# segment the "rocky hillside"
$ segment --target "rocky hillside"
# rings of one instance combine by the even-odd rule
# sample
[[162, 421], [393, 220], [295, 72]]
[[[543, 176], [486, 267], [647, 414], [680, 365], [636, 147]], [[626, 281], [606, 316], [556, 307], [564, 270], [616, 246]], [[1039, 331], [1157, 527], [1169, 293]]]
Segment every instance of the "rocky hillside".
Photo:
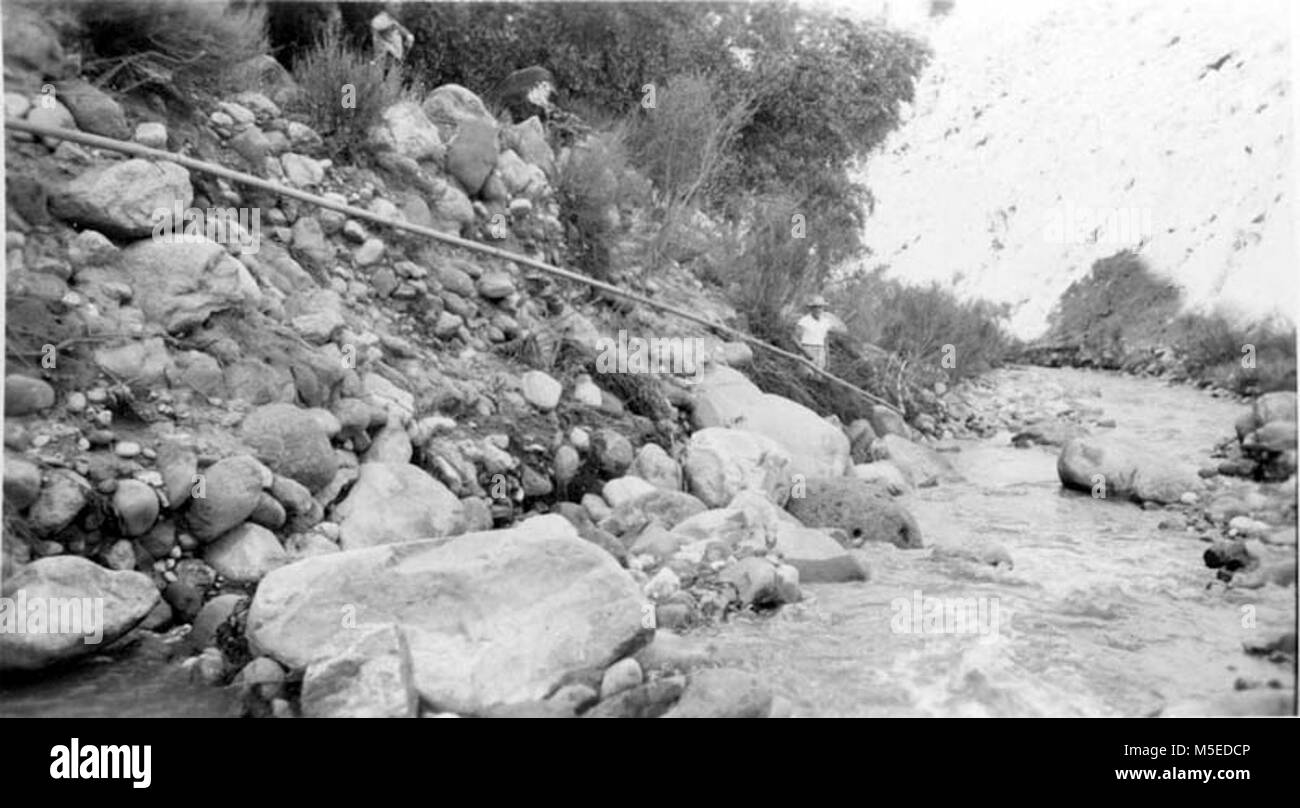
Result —
[[915, 282], [939, 281], [961, 294], [1013, 305], [1012, 328], [1024, 338], [1040, 335], [1060, 294], [1101, 259], [1133, 248], [1159, 277], [1173, 279], [1183, 290], [1186, 309], [1219, 308], [1239, 323], [1292, 318], [1297, 302], [1293, 225], [1294, 149], [1287, 3], [1277, 0], [1246, 4], [1217, 0], [1100, 0], [1011, 3], [958, 0], [949, 14], [920, 22], [936, 53], [923, 78], [911, 117], [871, 162], [865, 178], [877, 201], [864, 235], [874, 264], [886, 264], [893, 275]]
[[[931, 418], [924, 436], [884, 407], [849, 427], [754, 386], [740, 371], [752, 357], [747, 348], [520, 270], [516, 266], [179, 166], [9, 130], [6, 134], [6, 339], [3, 592], [105, 599], [105, 647], [68, 634], [0, 632], [0, 667], [10, 675], [74, 663], [88, 654], [152, 637], [202, 682], [240, 684], [255, 715], [569, 714], [622, 715], [770, 714], [781, 707], [752, 677], [716, 671], [681, 676], [668, 630], [800, 600], [800, 583], [864, 580], [869, 571], [852, 550], [867, 540], [920, 547], [915, 520], [885, 492], [938, 482], [946, 465], [929, 446], [946, 428]], [[550, 182], [560, 161], [540, 120], [498, 121], [470, 89], [449, 84], [388, 108], [370, 138], [373, 166], [323, 160], [320, 134], [281, 107], [295, 83], [269, 56], [252, 60], [237, 91], [192, 99], [193, 112], [101, 90], [75, 73], [50, 28], [6, 5], [6, 115], [185, 153], [377, 213], [547, 257], [563, 246]], [[619, 334], [695, 339], [689, 379], [594, 361]], [[613, 280], [722, 320], [729, 313], [684, 272], [643, 278], [615, 251]], [[194, 228], [196, 212], [219, 207], [247, 214], [216, 229]]]

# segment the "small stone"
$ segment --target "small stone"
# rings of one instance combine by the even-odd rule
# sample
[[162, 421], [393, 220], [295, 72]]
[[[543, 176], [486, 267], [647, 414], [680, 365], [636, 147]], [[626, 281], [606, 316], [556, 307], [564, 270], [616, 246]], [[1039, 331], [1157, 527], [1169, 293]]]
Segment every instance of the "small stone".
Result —
[[140, 444], [133, 441], [121, 441], [115, 445], [114, 451], [117, 456], [124, 458], [133, 458], [139, 456], [143, 450]]
[[369, 238], [354, 252], [354, 261], [359, 266], [368, 266], [377, 262], [382, 258], [385, 248], [384, 242], [377, 238]]
[[65, 402], [65, 406], [68, 412], [76, 414], [85, 410], [87, 406], [87, 400], [85, 395], [80, 392], [74, 392], [69, 394]]
[[41, 470], [39, 466], [24, 458], [16, 456], [10, 456], [6, 453], [3, 469], [3, 489], [5, 505], [21, 511], [32, 505], [39, 498], [42, 482]]
[[242, 688], [253, 690], [261, 699], [268, 700], [278, 697], [283, 687], [285, 676], [284, 670], [273, 660], [268, 657], [257, 657], [247, 664], [235, 678], [234, 684]]
[[561, 384], [549, 375], [541, 371], [534, 370], [524, 373], [521, 379], [522, 394], [527, 401], [535, 407], [544, 412], [554, 410], [558, 404], [563, 389]]
[[615, 663], [605, 670], [601, 682], [600, 694], [601, 698], [608, 698], [618, 693], [640, 685], [643, 681], [643, 673], [639, 664], [634, 658], [628, 657]]
[[26, 376], [14, 374], [5, 377], [5, 416], [21, 416], [38, 412], [53, 405], [55, 401], [55, 391], [50, 385], [42, 380]]
[[166, 126], [162, 123], [154, 122], [146, 122], [138, 125], [135, 130], [133, 138], [137, 143], [151, 148], [166, 149], [168, 135]]
[[119, 481], [113, 496], [113, 505], [123, 535], [129, 537], [142, 536], [152, 528], [158, 517], [160, 508], [158, 498], [153, 489], [144, 483], [131, 479]]

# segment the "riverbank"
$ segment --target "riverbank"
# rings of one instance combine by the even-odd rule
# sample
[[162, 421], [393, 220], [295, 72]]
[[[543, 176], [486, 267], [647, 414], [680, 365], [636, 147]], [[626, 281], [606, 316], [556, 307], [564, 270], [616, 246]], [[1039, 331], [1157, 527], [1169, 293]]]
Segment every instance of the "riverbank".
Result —
[[[954, 394], [996, 428], [988, 437], [951, 441], [940, 446], [953, 474], [936, 485], [907, 488], [896, 501], [914, 515], [927, 546], [918, 551], [870, 541], [854, 552], [871, 574], [865, 583], [801, 583], [802, 600], [765, 614], [740, 612], [721, 622], [675, 632], [664, 629], [636, 656], [648, 676], [674, 676], [721, 667], [751, 678], [731, 685], [742, 690], [757, 681], [782, 715], [1167, 715], [1288, 714], [1294, 710], [1294, 582], [1245, 588], [1219, 580], [1203, 559], [1204, 551], [1236, 531], [1203, 520], [1204, 505], [1232, 498], [1244, 504], [1247, 516], [1283, 521], [1247, 542], [1261, 565], [1295, 564], [1295, 481], [1272, 485], [1222, 477], [1197, 504], [1146, 507], [1062, 489], [1056, 470], [1058, 446], [1013, 445], [1012, 438], [1037, 416], [1088, 412], [1086, 429], [1188, 465], [1206, 464], [1243, 406], [1185, 386], [1094, 371], [1016, 367], [995, 371]], [[48, 682], [31, 690], [8, 691], [0, 700], [7, 715], [39, 713], [58, 692], [59, 714], [101, 714], [104, 698], [84, 672], [68, 676], [66, 689]], [[162, 664], [155, 655], [154, 714], [233, 709], [227, 700], [197, 706], [187, 679], [166, 679], [180, 660]], [[964, 627], [912, 618], [909, 609], [934, 602], [985, 609]], [[139, 631], [145, 656], [166, 644]], [[239, 711], [239, 684], [217, 689], [232, 695]]]

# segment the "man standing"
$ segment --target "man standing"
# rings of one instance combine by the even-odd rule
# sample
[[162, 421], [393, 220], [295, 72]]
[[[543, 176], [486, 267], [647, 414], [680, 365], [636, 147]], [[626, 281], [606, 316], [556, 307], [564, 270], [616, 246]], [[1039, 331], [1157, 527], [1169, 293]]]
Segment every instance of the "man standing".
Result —
[[842, 322], [832, 314], [826, 313], [827, 303], [824, 297], [818, 295], [811, 298], [807, 305], [809, 312], [796, 323], [796, 337], [802, 349], [818, 369], [825, 370], [827, 366], [827, 337], [830, 332], [845, 333], [846, 329]]
[[376, 60], [381, 60], [386, 73], [393, 65], [399, 65], [410, 51], [414, 41], [414, 35], [384, 10], [371, 19], [372, 45]]

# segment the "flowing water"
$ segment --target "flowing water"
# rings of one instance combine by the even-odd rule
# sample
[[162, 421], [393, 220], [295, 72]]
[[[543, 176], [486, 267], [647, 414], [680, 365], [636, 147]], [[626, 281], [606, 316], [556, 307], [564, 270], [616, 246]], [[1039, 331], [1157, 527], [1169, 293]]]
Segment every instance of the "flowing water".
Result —
[[[808, 585], [812, 601], [772, 619], [734, 622], [706, 632], [709, 651], [717, 660], [759, 671], [793, 702], [797, 713], [830, 716], [897, 715], [983, 716], [1208, 714], [1222, 711], [1211, 704], [1232, 691], [1235, 680], [1280, 681], [1286, 693], [1294, 693], [1294, 671], [1243, 652], [1242, 643], [1294, 629], [1296, 589], [1271, 585], [1259, 590], [1225, 590], [1201, 559], [1206, 545], [1194, 535], [1156, 527], [1169, 514], [1061, 489], [1055, 469], [1057, 448], [1013, 448], [1004, 433], [991, 439], [965, 442], [960, 453], [947, 455], [968, 482], [945, 484], [902, 498], [920, 522], [927, 546], [964, 547], [998, 544], [1013, 556], [1014, 570], [886, 546], [870, 548], [873, 580], [862, 584]], [[1102, 409], [1117, 422], [1114, 437], [1201, 466], [1215, 443], [1228, 435], [1242, 405], [1213, 398], [1201, 391], [1130, 377], [1065, 369], [1025, 368], [998, 372], [992, 380], [1001, 393], [1028, 400], [1057, 397]], [[925, 616], [927, 598], [966, 599], [966, 623], [928, 625], [915, 617], [918, 596]]]
[[[915, 513], [930, 547], [1002, 546], [1014, 558], [1014, 570], [880, 545], [868, 549], [874, 578], [865, 584], [807, 585], [810, 600], [770, 618], [739, 620], [693, 635], [720, 662], [758, 670], [793, 703], [797, 714], [836, 716], [883, 715], [1150, 715], [1183, 705], [1192, 713], [1213, 713], [1212, 701], [1232, 691], [1237, 678], [1294, 685], [1293, 671], [1243, 652], [1242, 643], [1295, 627], [1295, 587], [1226, 591], [1201, 561], [1205, 545], [1193, 535], [1156, 527], [1166, 513], [1062, 490], [1055, 471], [1056, 448], [1013, 449], [1006, 434], [962, 444], [962, 452], [948, 456], [967, 481], [922, 490], [902, 500]], [[1153, 450], [1201, 466], [1213, 445], [1229, 433], [1241, 406], [1192, 389], [1116, 375], [1025, 367], [992, 375], [993, 390], [1010, 406], [1037, 406], [1049, 399], [1101, 409], [1118, 423], [1114, 433]], [[85, 666], [16, 690], [0, 691], [0, 715], [230, 715], [233, 697], [228, 691], [191, 684], [175, 664], [141, 654], [132, 660]], [[928, 598], [966, 599], [976, 607], [973, 633], [934, 633], [900, 608]], [[1244, 609], [1256, 615], [1255, 628], [1243, 628]]]

